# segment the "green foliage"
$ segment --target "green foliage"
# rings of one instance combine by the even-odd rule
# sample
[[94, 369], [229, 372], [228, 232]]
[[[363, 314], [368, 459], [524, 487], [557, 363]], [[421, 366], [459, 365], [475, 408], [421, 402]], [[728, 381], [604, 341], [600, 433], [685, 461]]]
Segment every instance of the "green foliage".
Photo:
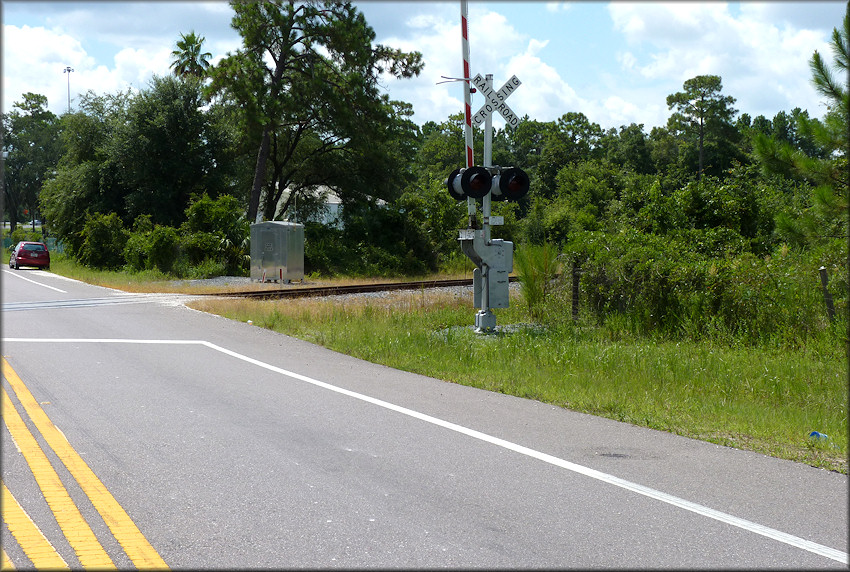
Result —
[[3, 130], [3, 149], [6, 154], [3, 161], [4, 210], [13, 228], [19, 221], [27, 221], [37, 218], [39, 196], [45, 181], [53, 169], [61, 153], [60, 123], [57, 117], [47, 109], [47, 98], [41, 94], [25, 93], [21, 102], [16, 102], [11, 112], [2, 116]]
[[25, 226], [18, 225], [11, 231], [7, 229], [3, 229], [2, 234], [3, 239], [8, 239], [9, 243], [7, 250], [11, 250], [17, 243], [22, 241], [33, 242], [43, 242], [43, 234], [41, 230], [37, 230], [33, 231]]
[[156, 225], [148, 237], [149, 242], [148, 253], [148, 264], [150, 268], [154, 268], [164, 273], [170, 272], [174, 266], [179, 252], [179, 236], [176, 229], [166, 226]]
[[189, 76], [200, 78], [205, 75], [210, 65], [209, 60], [213, 55], [209, 52], [202, 52], [202, 47], [205, 37], [196, 35], [193, 30], [188, 34], [181, 33], [180, 38], [176, 43], [176, 49], [172, 51], [173, 60], [170, 66], [173, 70], [174, 76]]
[[651, 174], [656, 170], [652, 160], [651, 149], [642, 125], [632, 123], [628, 126], [621, 126], [619, 132], [613, 129], [609, 130], [600, 145], [606, 150], [606, 157], [608, 161], [626, 170], [641, 174]]
[[[406, 53], [373, 43], [376, 35], [360, 12], [350, 3], [231, 2], [234, 15], [231, 26], [243, 37], [243, 48], [222, 59], [210, 72], [209, 92], [241, 107], [255, 152], [256, 166], [247, 208], [247, 218], [254, 221], [258, 212], [272, 219], [283, 192], [325, 186], [333, 188], [340, 196], [394, 198], [399, 193], [392, 167], [399, 167], [397, 149], [402, 147], [412, 124], [404, 120], [413, 110], [391, 103], [379, 90], [379, 78], [384, 71], [400, 78], [416, 76], [423, 66], [419, 52]], [[261, 206], [261, 195], [265, 188], [266, 198]]]
[[248, 251], [249, 228], [235, 198], [225, 195], [214, 200], [205, 194], [195, 199], [186, 210], [186, 222], [178, 228], [152, 224], [151, 216], [143, 215], [136, 218], [124, 251], [124, 256], [129, 270], [139, 272], [153, 270], [180, 277], [223, 274], [246, 275], [250, 258]]
[[547, 243], [540, 246], [528, 246], [517, 249], [514, 259], [516, 269], [520, 283], [520, 291], [531, 318], [536, 321], [541, 320], [545, 313], [547, 304], [555, 286], [555, 279], [560, 270], [558, 262], [558, 250], [554, 247]]
[[737, 146], [740, 134], [731, 121], [737, 111], [731, 106], [736, 102], [734, 97], [722, 95], [722, 81], [719, 76], [709, 75], [700, 75], [685, 81], [683, 85], [683, 91], [667, 96], [667, 107], [675, 111], [668, 120], [667, 128], [672, 134], [677, 134], [680, 141], [679, 160], [699, 180], [704, 173], [719, 175], [732, 165], [733, 161], [742, 158]]
[[125, 260], [127, 269], [134, 272], [139, 272], [149, 268], [148, 262], [149, 258], [150, 236], [153, 230], [153, 225], [146, 229], [137, 225], [134, 231], [128, 237], [123, 253]]
[[[810, 119], [807, 114], [800, 113], [796, 115], [795, 133], [800, 137], [782, 137], [778, 135], [758, 134], [753, 141], [754, 154], [766, 174], [783, 176], [807, 184], [811, 194], [807, 205], [796, 211], [783, 211], [777, 215], [777, 226], [782, 237], [795, 245], [818, 247], [830, 242], [837, 237], [846, 237], [848, 226], [848, 201], [847, 190], [850, 186], [847, 158], [850, 117], [850, 95], [845, 82], [838, 81], [820, 54], [816, 50], [810, 62], [812, 82], [818, 91], [827, 98], [828, 111], [823, 120]], [[850, 54], [850, 5], [848, 5], [842, 27], [833, 29], [831, 45], [834, 56], [834, 63], [841, 77], [846, 76]]]
[[90, 267], [98, 269], [117, 269], [124, 265], [123, 251], [128, 239], [128, 234], [119, 216], [115, 213], [95, 213], [87, 215], [82, 233], [82, 243], [76, 257], [84, 264]]
[[244, 215], [238, 199], [232, 196], [224, 195], [212, 200], [208, 195], [204, 194], [195, 198], [185, 212], [186, 220], [181, 229], [186, 238], [185, 248], [189, 257], [190, 263], [197, 263], [207, 259], [216, 260], [228, 274], [241, 275], [247, 271], [250, 262], [249, 247], [250, 226]]
[[631, 231], [615, 235], [589, 232], [577, 235], [565, 251], [582, 268], [581, 293], [599, 323], [623, 317], [633, 330], [640, 335], [687, 336], [690, 340], [711, 339], [749, 345], [764, 344], [782, 347], [804, 347], [809, 341], [833, 331], [824, 309], [818, 274], [819, 266], [826, 266], [832, 276], [836, 312], [847, 318], [847, 286], [846, 247], [842, 256], [828, 249], [816, 252], [794, 251], [779, 247], [774, 256], [761, 257], [741, 251], [718, 256], [715, 247], [696, 245], [684, 235], [674, 239]]
[[107, 145], [109, 155], [108, 162], [119, 174], [117, 180], [126, 191], [124, 196], [126, 219], [131, 220], [140, 214], [150, 214], [156, 223], [179, 227], [193, 194], [205, 192], [216, 197], [223, 190], [217, 186], [221, 180], [211, 175], [217, 171], [217, 160], [223, 144], [223, 136], [217, 132], [201, 108], [203, 104], [199, 82], [167, 76], [152, 78], [150, 89], [141, 92], [128, 107], [126, 122], [117, 129]]
[[185, 212], [185, 221], [182, 226], [184, 233], [192, 233], [209, 235], [215, 237], [214, 242], [218, 243], [225, 239], [232, 244], [242, 244], [249, 232], [249, 226], [240, 207], [239, 201], [234, 197], [227, 195], [212, 199], [205, 193], [194, 199]]
[[49, 224], [50, 231], [67, 245], [70, 253], [78, 253], [82, 246], [82, 236], [86, 213], [116, 213], [127, 225], [139, 215], [150, 215], [154, 223], [179, 226], [193, 193], [205, 192], [213, 196], [220, 194], [227, 181], [232, 164], [227, 161], [228, 137], [202, 108], [199, 82], [168, 77], [152, 79], [150, 88], [139, 93], [104, 96], [87, 95], [81, 98], [78, 112], [62, 117], [62, 134], [65, 153], [59, 161], [55, 175], [46, 182], [40, 198], [41, 208]]
[[327, 227], [317, 223], [309, 222], [305, 224], [305, 272], [323, 274], [338, 273], [361, 276], [383, 276], [422, 275], [437, 269], [437, 253], [429, 250], [429, 243], [421, 240], [415, 220], [408, 217], [403, 211], [388, 205], [383, 206], [363, 204], [350, 206], [343, 210], [343, 228]]
[[405, 217], [405, 222], [413, 227], [419, 240], [429, 245], [432, 252], [440, 259], [444, 259], [459, 250], [457, 239], [457, 229], [464, 227], [466, 210], [458, 207], [458, 203], [446, 192], [445, 177], [441, 178], [431, 175], [420, 184], [413, 186], [401, 197], [397, 203]]
[[[533, 245], [542, 245], [547, 239], [546, 226], [543, 221], [547, 214], [547, 200], [537, 197], [533, 197], [527, 215], [521, 222], [521, 238], [522, 242]], [[557, 244], [561, 244], [565, 239], [566, 235], [562, 236], [550, 236], [550, 241]]]
[[591, 123], [583, 113], [569, 112], [560, 117], [552, 128], [546, 131], [545, 144], [541, 150], [540, 156], [535, 175], [539, 180], [539, 186], [535, 189], [547, 198], [556, 192], [557, 183], [556, 179], [560, 170], [573, 163], [597, 157], [602, 154], [599, 144], [604, 132], [598, 124]]

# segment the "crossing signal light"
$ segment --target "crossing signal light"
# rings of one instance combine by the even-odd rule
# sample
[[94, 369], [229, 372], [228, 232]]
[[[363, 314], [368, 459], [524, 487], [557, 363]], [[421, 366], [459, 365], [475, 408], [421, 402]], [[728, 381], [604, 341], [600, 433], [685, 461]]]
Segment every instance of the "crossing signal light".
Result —
[[517, 201], [523, 197], [528, 193], [530, 185], [530, 181], [526, 172], [521, 169], [515, 167], [511, 167], [501, 171], [498, 176], [498, 183], [493, 190], [492, 199], [497, 201], [502, 200]]
[[526, 195], [529, 189], [530, 183], [529, 177], [522, 169], [511, 167], [503, 169], [496, 166], [496, 174], [492, 174], [490, 170], [479, 166], [455, 169], [449, 176], [446, 182], [449, 194], [458, 201], [469, 198], [480, 199], [491, 192], [491, 199], [498, 201], [502, 200], [517, 201]]
[[474, 166], [463, 169], [455, 169], [450, 175], [447, 181], [447, 187], [451, 196], [457, 200], [463, 200], [467, 198], [473, 198], [477, 199], [482, 198], [491, 190], [492, 184], [492, 176], [488, 170], [483, 167]]

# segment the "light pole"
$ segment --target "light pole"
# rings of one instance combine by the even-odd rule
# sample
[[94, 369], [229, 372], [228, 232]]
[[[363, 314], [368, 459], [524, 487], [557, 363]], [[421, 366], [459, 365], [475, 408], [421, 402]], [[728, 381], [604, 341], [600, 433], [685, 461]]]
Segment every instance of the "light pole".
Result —
[[64, 67], [63, 73], [67, 73], [68, 75], [68, 111], [70, 114], [70, 73], [74, 71], [74, 69], [69, 66], [68, 65], [65, 69]]

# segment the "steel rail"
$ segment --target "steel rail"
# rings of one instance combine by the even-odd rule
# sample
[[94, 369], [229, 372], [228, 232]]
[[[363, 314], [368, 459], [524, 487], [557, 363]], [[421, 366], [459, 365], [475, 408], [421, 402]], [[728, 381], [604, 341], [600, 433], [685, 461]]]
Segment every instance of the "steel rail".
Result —
[[[308, 287], [297, 287], [272, 290], [207, 293], [197, 294], [201, 296], [249, 298], [254, 299], [267, 299], [332, 296], [336, 295], [357, 294], [387, 291], [412, 290], [459, 286], [472, 286], [472, 279], [448, 279], [446, 280], [431, 280], [387, 283]], [[510, 282], [516, 281], [516, 277], [509, 277]]]

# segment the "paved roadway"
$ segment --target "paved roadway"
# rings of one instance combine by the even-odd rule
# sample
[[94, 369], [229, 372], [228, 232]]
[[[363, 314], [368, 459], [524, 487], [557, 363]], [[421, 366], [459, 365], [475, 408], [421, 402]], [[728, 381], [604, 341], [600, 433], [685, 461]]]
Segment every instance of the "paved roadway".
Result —
[[3, 505], [2, 556], [20, 569], [58, 562], [78, 567], [84, 562], [143, 568], [397, 568], [599, 568], [847, 568], [848, 559], [848, 482], [843, 475], [398, 371], [353, 359], [288, 337], [188, 309], [172, 296], [132, 295], [74, 282], [46, 272], [2, 270], [3, 400], [2, 449]]

